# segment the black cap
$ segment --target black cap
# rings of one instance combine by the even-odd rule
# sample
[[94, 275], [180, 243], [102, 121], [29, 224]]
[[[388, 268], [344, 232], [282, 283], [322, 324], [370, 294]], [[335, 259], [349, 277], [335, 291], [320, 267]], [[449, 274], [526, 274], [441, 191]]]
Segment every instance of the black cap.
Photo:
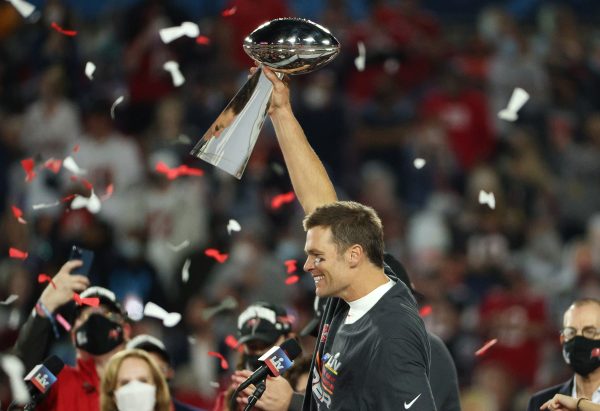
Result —
[[264, 302], [258, 302], [251, 305], [238, 316], [238, 323], [239, 343], [243, 344], [249, 341], [258, 340], [271, 344], [275, 343], [280, 336], [288, 334], [291, 330], [291, 323], [286, 311], [283, 307], [277, 305]]
[[[95, 297], [99, 298], [100, 304], [104, 305], [110, 309], [110, 311], [120, 314], [125, 318], [127, 318], [127, 314], [116, 299], [116, 295], [111, 291], [103, 287], [97, 286], [93, 286], [88, 288], [80, 294], [80, 298], [86, 298]], [[79, 315], [80, 311], [84, 306], [77, 306], [77, 315]]]
[[127, 349], [133, 349], [131, 348], [140, 349], [150, 353], [154, 353], [158, 355], [166, 362], [170, 365], [171, 364], [170, 357], [163, 342], [157, 338], [153, 336], [146, 334], [140, 334], [129, 341], [126, 346]]

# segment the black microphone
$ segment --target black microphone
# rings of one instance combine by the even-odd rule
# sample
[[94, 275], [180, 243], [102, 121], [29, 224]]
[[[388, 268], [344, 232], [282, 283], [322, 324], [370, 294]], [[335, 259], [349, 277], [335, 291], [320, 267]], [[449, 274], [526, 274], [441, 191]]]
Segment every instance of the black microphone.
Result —
[[274, 346], [258, 359], [265, 364], [260, 366], [250, 377], [239, 386], [237, 390], [238, 392], [243, 390], [249, 386], [265, 379], [269, 375], [273, 377], [279, 376], [293, 365], [293, 361], [303, 350], [295, 339], [288, 339], [279, 346]]
[[25, 405], [24, 410], [33, 410], [45, 396], [57, 379], [57, 375], [61, 372], [64, 366], [64, 362], [54, 354], [46, 359], [43, 363], [35, 366], [24, 379], [31, 398], [28, 404]]

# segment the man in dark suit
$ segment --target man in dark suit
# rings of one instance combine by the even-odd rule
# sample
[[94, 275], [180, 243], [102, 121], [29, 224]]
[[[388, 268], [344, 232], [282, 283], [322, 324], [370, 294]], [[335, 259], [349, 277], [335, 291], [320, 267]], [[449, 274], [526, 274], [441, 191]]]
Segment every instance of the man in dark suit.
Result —
[[560, 339], [563, 349], [563, 356], [566, 363], [574, 370], [574, 376], [567, 382], [541, 391], [533, 395], [529, 402], [528, 411], [538, 411], [542, 405], [553, 397], [557, 393], [578, 398], [583, 397], [599, 405], [600, 403], [600, 300], [592, 299], [581, 299], [574, 302], [566, 311], [563, 318], [563, 328], [560, 334]]

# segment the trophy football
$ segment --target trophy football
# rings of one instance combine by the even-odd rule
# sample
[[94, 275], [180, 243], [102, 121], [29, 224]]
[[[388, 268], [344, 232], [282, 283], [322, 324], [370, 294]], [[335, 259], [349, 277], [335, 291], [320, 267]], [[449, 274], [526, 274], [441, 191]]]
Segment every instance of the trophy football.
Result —
[[327, 29], [309, 20], [297, 18], [280, 18], [264, 23], [245, 38], [243, 46], [246, 53], [259, 64], [259, 68], [247, 81], [225, 108], [192, 150], [191, 154], [217, 167], [239, 179], [241, 178], [267, 115], [273, 86], [261, 69], [262, 65], [268, 66], [275, 71], [280, 78], [285, 74], [304, 74], [315, 70], [325, 65], [335, 58], [340, 50], [339, 42]]

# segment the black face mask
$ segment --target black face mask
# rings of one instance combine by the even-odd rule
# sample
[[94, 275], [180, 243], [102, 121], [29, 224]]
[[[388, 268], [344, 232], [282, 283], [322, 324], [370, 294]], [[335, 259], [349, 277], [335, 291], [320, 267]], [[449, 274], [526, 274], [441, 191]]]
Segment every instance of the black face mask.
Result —
[[573, 370], [577, 374], [584, 376], [586, 376], [595, 370], [600, 366], [600, 340], [594, 340], [586, 338], [582, 336], [577, 336], [563, 344], [563, 356], [566, 362]]
[[101, 314], [95, 313], [90, 315], [88, 319], [76, 330], [75, 335], [76, 346], [81, 349], [93, 355], [100, 355], [108, 353], [124, 341], [123, 330], [122, 326], [118, 323], [111, 320]]
[[244, 362], [243, 362], [245, 369], [252, 371], [256, 371], [262, 364], [260, 360], [259, 362], [260, 355], [252, 355], [244, 354]]

